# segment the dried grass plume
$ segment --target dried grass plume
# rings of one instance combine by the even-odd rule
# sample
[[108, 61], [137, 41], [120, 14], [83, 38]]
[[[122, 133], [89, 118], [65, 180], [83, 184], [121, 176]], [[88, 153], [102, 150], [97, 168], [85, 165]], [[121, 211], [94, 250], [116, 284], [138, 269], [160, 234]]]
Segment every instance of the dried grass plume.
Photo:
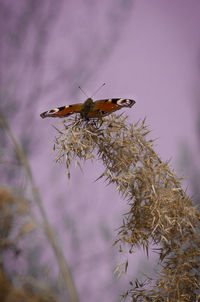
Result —
[[[104, 172], [100, 177], [104, 177], [109, 184], [114, 183], [117, 189], [128, 201], [129, 211], [123, 218], [123, 222], [115, 242], [121, 246], [128, 246], [131, 254], [135, 247], [142, 246], [148, 255], [150, 244], [158, 245], [156, 251], [159, 255], [160, 268], [157, 279], [151, 282], [151, 277], [147, 278], [148, 287], [134, 280], [130, 282], [131, 286], [122, 298], [131, 297], [132, 301], [152, 301], [157, 302], [168, 301], [172, 302], [183, 301], [200, 301], [200, 238], [199, 234], [200, 226], [200, 214], [196, 207], [193, 207], [190, 199], [181, 187], [181, 180], [169, 167], [167, 162], [162, 162], [153, 148], [153, 141], [147, 138], [149, 130], [144, 121], [129, 125], [123, 115], [112, 115], [101, 120], [87, 122], [82, 120], [68, 119], [63, 124], [63, 130], [57, 129], [59, 134], [56, 140], [55, 147], [58, 152], [57, 161], [65, 160], [68, 173], [73, 159], [80, 165], [80, 160], [101, 159], [105, 168]], [[124, 270], [127, 270], [128, 263], [126, 263]]]

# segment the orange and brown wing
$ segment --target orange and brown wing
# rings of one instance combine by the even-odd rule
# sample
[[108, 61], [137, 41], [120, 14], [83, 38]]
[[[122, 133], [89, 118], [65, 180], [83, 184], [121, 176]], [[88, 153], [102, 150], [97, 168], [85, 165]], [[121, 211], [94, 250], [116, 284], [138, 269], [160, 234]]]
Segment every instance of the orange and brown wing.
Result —
[[110, 99], [98, 100], [94, 102], [94, 106], [92, 110], [87, 114], [87, 118], [96, 118], [108, 115], [124, 107], [131, 107], [135, 104], [135, 100], [117, 98], [114, 98]]
[[75, 113], [80, 113], [83, 107], [83, 104], [75, 104], [73, 105], [68, 105], [52, 109], [48, 111], [42, 113], [39, 115], [43, 118], [50, 117], [59, 117], [61, 118], [66, 117]]

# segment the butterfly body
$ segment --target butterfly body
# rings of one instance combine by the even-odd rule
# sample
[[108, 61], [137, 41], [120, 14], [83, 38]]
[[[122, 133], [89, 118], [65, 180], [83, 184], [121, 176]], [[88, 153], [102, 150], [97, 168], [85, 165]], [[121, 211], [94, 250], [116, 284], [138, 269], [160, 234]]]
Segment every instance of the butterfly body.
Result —
[[130, 99], [125, 99], [115, 98], [93, 101], [92, 98], [88, 98], [84, 103], [80, 103], [72, 105], [68, 105], [49, 110], [42, 113], [39, 115], [43, 118], [50, 117], [59, 117], [61, 118], [69, 116], [73, 114], [78, 113], [80, 114], [82, 118], [86, 119], [95, 118], [100, 118], [104, 116], [108, 115], [124, 107], [128, 107], [131, 108], [135, 103], [135, 101]]

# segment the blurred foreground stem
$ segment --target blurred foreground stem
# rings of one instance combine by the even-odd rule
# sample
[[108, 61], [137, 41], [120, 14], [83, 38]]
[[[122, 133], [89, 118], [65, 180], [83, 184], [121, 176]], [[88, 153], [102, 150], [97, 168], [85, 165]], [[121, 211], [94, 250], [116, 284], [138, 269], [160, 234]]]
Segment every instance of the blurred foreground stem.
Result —
[[57, 242], [52, 228], [44, 208], [36, 185], [34, 177], [32, 173], [31, 168], [24, 152], [22, 148], [13, 134], [9, 126], [1, 112], [0, 114], [0, 125], [4, 128], [11, 140], [15, 148], [16, 154], [19, 159], [21, 163], [25, 168], [27, 172], [30, 181], [33, 197], [38, 207], [43, 220], [43, 224], [46, 235], [51, 245], [56, 257], [62, 277], [68, 291], [70, 298], [70, 302], [78, 302], [79, 300], [78, 296], [72, 276], [70, 270], [62, 252], [60, 247], [59, 247]]

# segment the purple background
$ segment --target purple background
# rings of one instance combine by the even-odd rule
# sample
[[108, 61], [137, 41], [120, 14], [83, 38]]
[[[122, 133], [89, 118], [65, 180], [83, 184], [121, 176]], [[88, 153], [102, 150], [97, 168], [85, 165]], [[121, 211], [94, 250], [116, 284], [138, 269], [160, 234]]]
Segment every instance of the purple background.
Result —
[[[103, 169], [100, 162], [83, 164], [84, 174], [77, 168], [71, 168], [71, 179], [68, 183], [64, 165], [55, 164], [55, 154], [52, 149], [56, 132], [52, 125], [59, 126], [60, 119], [41, 119], [39, 113], [55, 107], [84, 101], [85, 97], [77, 87], [78, 83], [89, 96], [105, 81], [105, 85], [94, 98], [121, 97], [136, 99], [136, 105], [130, 110], [124, 110], [129, 116], [129, 121], [134, 123], [139, 119], [147, 118], [147, 123], [152, 130], [151, 137], [157, 139], [155, 148], [163, 160], [171, 159], [171, 167], [179, 169], [179, 174], [185, 174], [183, 162], [180, 161], [184, 144], [190, 144], [194, 155], [196, 151], [196, 137], [195, 122], [199, 101], [200, 1], [177, 0], [165, 1], [156, 0], [118, 1], [61, 1], [55, 5], [50, 1], [2, 1], [2, 15], [8, 13], [2, 20], [1, 60], [4, 72], [1, 72], [1, 104], [15, 134], [26, 149], [41, 196], [73, 274], [81, 301], [118, 301], [121, 290], [128, 288], [128, 280], [150, 270], [155, 255], [151, 255], [149, 263], [138, 251], [132, 258], [132, 263], [127, 275], [118, 280], [113, 277], [113, 269], [119, 260], [123, 262], [123, 256], [119, 257], [117, 249], [111, 247], [126, 208], [126, 202], [119, 197], [112, 186], [106, 187], [102, 181], [94, 182]], [[25, 256], [34, 258], [38, 246], [39, 253], [38, 260], [52, 272], [57, 272], [55, 259], [46, 241], [41, 242], [42, 235], [38, 232], [29, 243]], [[15, 185], [26, 185], [26, 177], [23, 172], [16, 172]], [[190, 182], [187, 174], [185, 186]]]

